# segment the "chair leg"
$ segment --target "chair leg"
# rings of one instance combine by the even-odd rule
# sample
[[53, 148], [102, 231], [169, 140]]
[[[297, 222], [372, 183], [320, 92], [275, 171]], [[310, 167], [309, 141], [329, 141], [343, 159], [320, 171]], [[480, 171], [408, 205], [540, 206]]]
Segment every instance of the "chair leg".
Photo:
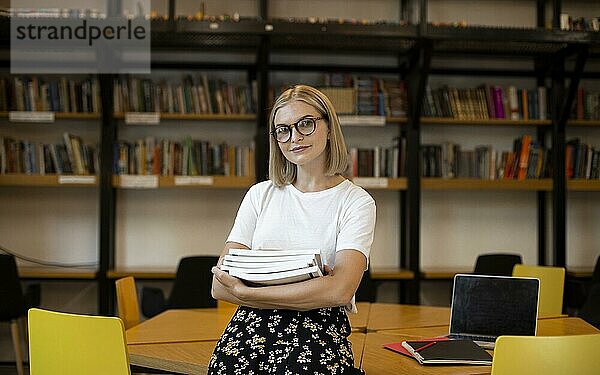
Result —
[[25, 353], [28, 357], [29, 353], [29, 346], [28, 339], [29, 341], [28, 334], [28, 319], [26, 316], [21, 318], [21, 326], [23, 334], [24, 341], [25, 347]]
[[21, 343], [19, 330], [18, 319], [15, 319], [10, 322], [13, 345], [14, 348], [17, 372], [18, 375], [24, 375], [23, 362], [23, 357], [21, 349]]

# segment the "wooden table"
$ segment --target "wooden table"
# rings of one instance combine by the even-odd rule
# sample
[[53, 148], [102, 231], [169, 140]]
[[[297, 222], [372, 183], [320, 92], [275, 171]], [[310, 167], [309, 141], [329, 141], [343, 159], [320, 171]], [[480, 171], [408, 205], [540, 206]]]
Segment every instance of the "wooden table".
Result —
[[[188, 374], [206, 374], [208, 364], [217, 341], [193, 341], [191, 342], [175, 342], [148, 344], [128, 344], [128, 348], [131, 364], [163, 371], [167, 371]], [[355, 367], [359, 367], [361, 363], [366, 334], [353, 332], [349, 338], [352, 344], [352, 348], [355, 362]]]
[[423, 327], [445, 325], [449, 324], [450, 318], [450, 309], [446, 307], [439, 307], [412, 305], [405, 305], [378, 303], [371, 304], [367, 328], [367, 332], [391, 329]]
[[366, 332], [368, 322], [370, 314], [371, 303], [365, 302], [356, 302], [358, 313], [356, 314], [347, 314], [350, 322], [351, 327], [353, 332]]
[[142, 344], [167, 343], [197, 341], [215, 341], [219, 339], [234, 313], [236, 309], [228, 308], [206, 308], [202, 309], [168, 310], [131, 328], [126, 331], [127, 344]]
[[[369, 374], [396, 374], [433, 374], [437, 375], [446, 374], [489, 374], [492, 366], [420, 366], [416, 360], [383, 348], [382, 345], [413, 339], [441, 336], [448, 333], [448, 325], [441, 326], [398, 329], [367, 333], [361, 366]], [[600, 333], [597, 329], [579, 318], [555, 318], [551, 319], [539, 319], [537, 335], [542, 336], [553, 336]]]
[[[220, 308], [187, 309], [183, 310], [168, 310], [126, 331], [127, 344], [143, 344], [184, 342], [195, 341], [214, 341], [218, 340], [235, 312], [235, 308]], [[361, 302], [357, 304], [358, 314], [348, 314], [353, 332], [365, 332], [370, 310], [370, 303]]]
[[[349, 339], [352, 343], [356, 367], [360, 366], [369, 374], [489, 374], [491, 366], [421, 366], [415, 360], [383, 348], [381, 345], [411, 339], [447, 335], [448, 329], [450, 309], [443, 307], [385, 304], [377, 303], [358, 303], [359, 314], [349, 316], [354, 329]], [[209, 360], [216, 343], [235, 310], [230, 308], [214, 308], [210, 309], [169, 310], [126, 331], [131, 364], [166, 371], [194, 374], [206, 373]], [[563, 317], [542, 319], [538, 320], [538, 336], [600, 333], [597, 329], [578, 318]], [[367, 333], [357, 332], [364, 327]]]

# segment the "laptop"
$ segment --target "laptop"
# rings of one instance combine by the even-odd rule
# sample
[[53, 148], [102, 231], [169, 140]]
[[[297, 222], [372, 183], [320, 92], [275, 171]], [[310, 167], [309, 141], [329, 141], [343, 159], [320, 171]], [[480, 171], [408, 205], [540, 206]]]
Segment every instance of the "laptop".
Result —
[[449, 339], [470, 339], [486, 349], [493, 349], [497, 337], [501, 335], [517, 335], [532, 336], [536, 334], [537, 324], [539, 289], [539, 279], [533, 278], [459, 274], [454, 276]]

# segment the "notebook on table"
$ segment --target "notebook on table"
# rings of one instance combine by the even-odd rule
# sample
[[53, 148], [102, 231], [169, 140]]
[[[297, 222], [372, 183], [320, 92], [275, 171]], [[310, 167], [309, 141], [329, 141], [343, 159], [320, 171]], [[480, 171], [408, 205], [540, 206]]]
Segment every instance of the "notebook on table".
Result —
[[530, 278], [457, 274], [454, 279], [452, 300], [449, 339], [471, 339], [483, 348], [493, 349], [496, 338], [501, 335], [517, 335], [532, 336], [536, 334], [537, 324], [539, 289], [539, 279]]
[[482, 348], [476, 344], [471, 340], [442, 340], [438, 341], [424, 340], [416, 340], [414, 341], [403, 341], [402, 345], [421, 365], [436, 364], [443, 364], [452, 365], [456, 364], [479, 365], [492, 365], [492, 356]]

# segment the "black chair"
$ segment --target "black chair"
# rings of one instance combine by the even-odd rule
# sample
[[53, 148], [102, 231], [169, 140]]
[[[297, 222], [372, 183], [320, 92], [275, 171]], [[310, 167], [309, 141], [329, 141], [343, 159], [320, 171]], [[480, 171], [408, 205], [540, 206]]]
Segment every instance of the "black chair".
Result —
[[588, 294], [587, 299], [583, 306], [579, 312], [579, 317], [583, 319], [597, 328], [600, 329], [600, 283], [596, 283], [592, 285], [592, 286]]
[[166, 302], [162, 289], [151, 287], [144, 287], [142, 290], [142, 313], [149, 318], [154, 316], [168, 309], [203, 308], [217, 306], [217, 301], [213, 299], [211, 294], [212, 278], [211, 268], [216, 265], [218, 261], [218, 257], [214, 256], [194, 256], [182, 258], [179, 263], [174, 284], [168, 299]]
[[355, 302], [369, 302], [374, 303], [376, 300], [376, 286], [371, 276], [370, 270], [368, 269], [364, 273], [359, 286], [355, 294]]
[[484, 254], [478, 256], [474, 270], [474, 274], [497, 276], [512, 276], [512, 273], [514, 265], [522, 263], [522, 257], [518, 254], [494, 253]]
[[40, 284], [29, 285], [25, 293], [23, 293], [20, 280], [18, 274], [15, 258], [11, 255], [0, 254], [0, 321], [6, 322], [10, 322], [12, 338], [16, 361], [17, 374], [21, 375], [24, 373], [23, 366], [23, 357], [21, 349], [21, 344], [19, 320], [26, 317], [28, 308], [39, 306], [40, 298]]

